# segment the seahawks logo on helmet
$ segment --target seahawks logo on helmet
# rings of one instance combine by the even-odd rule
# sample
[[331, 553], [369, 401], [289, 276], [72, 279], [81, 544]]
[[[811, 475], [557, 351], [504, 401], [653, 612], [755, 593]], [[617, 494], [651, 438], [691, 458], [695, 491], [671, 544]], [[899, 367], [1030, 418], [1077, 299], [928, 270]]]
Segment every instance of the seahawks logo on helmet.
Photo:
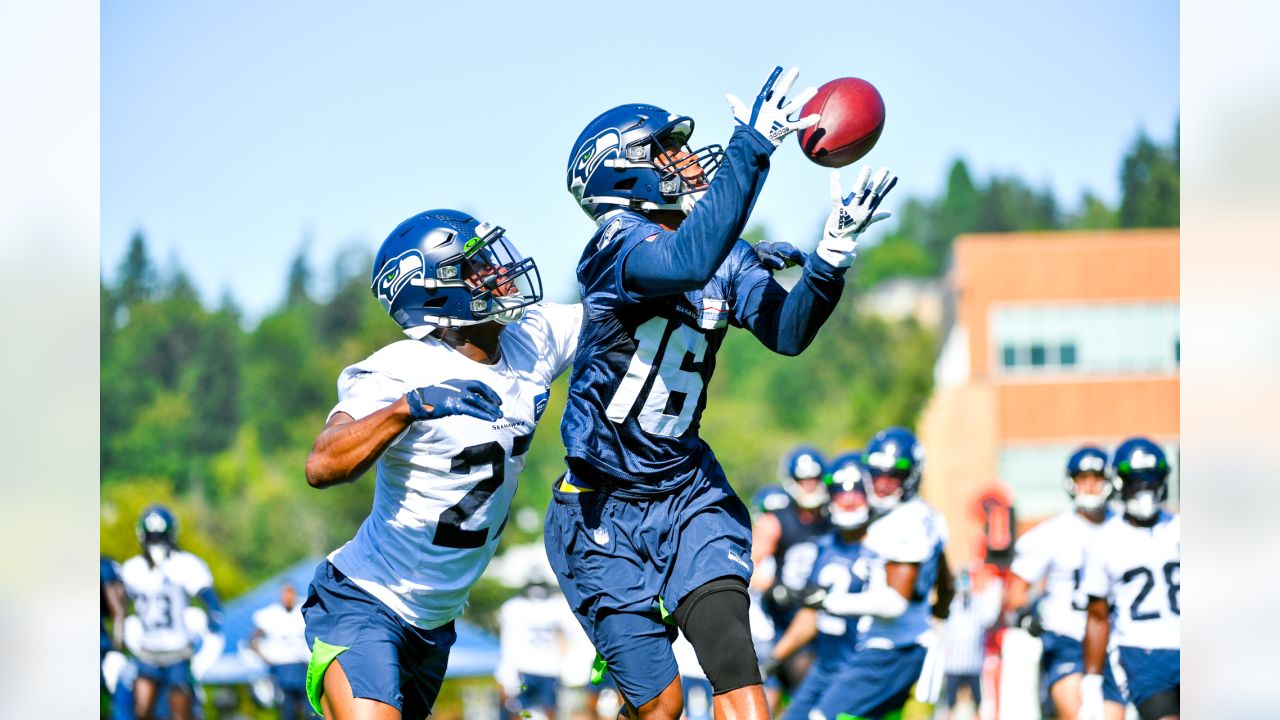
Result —
[[421, 280], [425, 278], [424, 268], [425, 262], [421, 252], [415, 248], [404, 252], [384, 265], [383, 273], [379, 276], [374, 288], [378, 298], [384, 308], [389, 310], [398, 294], [415, 279]]
[[586, 185], [589, 179], [607, 158], [618, 157], [621, 137], [615, 129], [610, 128], [603, 131], [588, 142], [575, 161], [572, 173], [572, 181], [569, 189], [580, 202], [583, 197]]

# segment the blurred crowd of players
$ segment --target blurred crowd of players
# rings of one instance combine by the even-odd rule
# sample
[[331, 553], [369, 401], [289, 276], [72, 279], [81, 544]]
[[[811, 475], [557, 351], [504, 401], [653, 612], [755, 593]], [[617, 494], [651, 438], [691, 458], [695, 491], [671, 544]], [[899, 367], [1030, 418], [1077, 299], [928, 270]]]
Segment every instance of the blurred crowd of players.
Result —
[[[773, 715], [788, 720], [806, 720], [827, 707], [861, 706], [867, 717], [900, 717], [908, 703], [920, 705], [910, 717], [1006, 717], [1106, 718], [1176, 716], [1180, 683], [1179, 632], [1179, 518], [1165, 509], [1169, 465], [1160, 447], [1142, 437], [1129, 439], [1110, 455], [1094, 446], [1082, 446], [1067, 459], [1063, 487], [1073, 506], [1018, 538], [1011, 564], [978, 563], [952, 572], [946, 561], [947, 530], [943, 517], [919, 496], [924, 451], [910, 432], [894, 427], [878, 434], [865, 451], [846, 451], [827, 461], [816, 448], [797, 447], [782, 462], [780, 483], [760, 490], [753, 499], [752, 629]], [[177, 546], [177, 520], [167, 508], [152, 505], [137, 522], [141, 553], [119, 565], [104, 557], [101, 562], [103, 716], [114, 718], [194, 718], [203, 714], [198, 678], [221, 653], [221, 609], [207, 564]], [[500, 608], [501, 660], [496, 676], [503, 718], [615, 717], [621, 702], [607, 675], [592, 667], [596, 652], [562, 597], [548, 567], [531, 566], [524, 589]], [[308, 650], [296, 588], [284, 585], [278, 602], [255, 613], [251, 647], [270, 668], [270, 690], [283, 718], [315, 717], [304, 698]], [[710, 719], [712, 690], [690, 645], [680, 636], [675, 644], [689, 720]]]
[[[859, 717], [1098, 718], [1177, 717], [1180, 686], [1179, 629], [1179, 518], [1165, 509], [1170, 465], [1159, 447], [1143, 437], [1128, 439], [1111, 453], [1086, 445], [1066, 458], [1063, 484], [1072, 508], [1041, 523], [1017, 540], [1011, 562], [977, 562], [954, 571], [946, 565], [946, 521], [918, 495], [924, 452], [910, 431], [893, 427], [877, 435], [865, 451], [847, 451], [827, 461], [816, 448], [799, 447], [783, 459], [780, 484], [767, 487], [753, 497], [752, 627], [773, 716], [790, 720], [839, 716], [827, 708], [859, 707]], [[524, 592], [501, 611], [503, 663], [498, 675], [505, 718], [556, 718], [558, 709], [577, 717], [615, 717], [617, 704], [595, 699], [609, 686], [588, 681], [593, 650], [550, 578], [535, 572]], [[685, 695], [685, 718], [711, 718], [710, 691], [690, 646], [680, 637], [675, 644]]]

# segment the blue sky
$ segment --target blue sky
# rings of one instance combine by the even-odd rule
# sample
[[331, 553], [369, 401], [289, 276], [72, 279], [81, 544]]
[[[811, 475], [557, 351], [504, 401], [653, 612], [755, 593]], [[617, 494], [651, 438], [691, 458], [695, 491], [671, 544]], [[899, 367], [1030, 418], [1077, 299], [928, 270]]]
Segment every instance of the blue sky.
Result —
[[[694, 145], [726, 141], [733, 123], [723, 93], [753, 96], [774, 65], [801, 67], [799, 87], [846, 75], [866, 78], [879, 88], [888, 107], [885, 132], [865, 162], [891, 166], [902, 179], [885, 206], [938, 191], [951, 160], [963, 155], [977, 174], [1016, 173], [1073, 205], [1085, 188], [1115, 202], [1120, 157], [1140, 127], [1162, 142], [1170, 139], [1179, 108], [1179, 6], [1173, 2], [804, 3], [794, 9], [774, 3], [690, 2], [678, 11], [650, 3], [431, 3], [227, 2], [213, 3], [105, 3], [101, 11], [101, 261], [104, 274], [113, 275], [133, 231], [141, 228], [161, 266], [180, 261], [210, 304], [228, 289], [252, 319], [279, 303], [288, 262], [305, 245], [317, 276], [326, 277], [338, 249], [356, 244], [372, 250], [401, 219], [430, 207], [458, 207], [504, 226], [523, 252], [536, 258], [551, 298], [573, 293], [573, 265], [593, 226], [565, 190], [564, 169], [570, 146], [585, 123], [604, 109], [626, 102], [650, 102], [697, 119]], [[752, 219], [777, 238], [811, 249], [828, 208], [827, 171], [805, 160], [791, 139], [779, 150]]]

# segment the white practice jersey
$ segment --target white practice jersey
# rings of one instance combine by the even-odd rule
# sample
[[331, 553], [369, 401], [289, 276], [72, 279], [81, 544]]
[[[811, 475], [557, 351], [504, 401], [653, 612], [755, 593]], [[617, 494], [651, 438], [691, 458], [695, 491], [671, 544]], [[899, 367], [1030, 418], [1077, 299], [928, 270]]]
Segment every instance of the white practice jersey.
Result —
[[1089, 596], [1108, 599], [1113, 608], [1111, 641], [1114, 645], [1150, 649], [1174, 649], [1180, 646], [1180, 516], [1161, 511], [1156, 524], [1149, 528], [1135, 527], [1118, 514], [1106, 522], [1087, 548], [1081, 589]]
[[581, 305], [544, 304], [528, 307], [522, 319], [507, 326], [500, 337], [501, 357], [494, 366], [474, 362], [434, 338], [400, 341], [345, 369], [338, 380], [339, 401], [331, 413], [346, 412], [357, 420], [391, 404], [411, 390], [455, 379], [480, 380], [501, 396], [503, 416], [497, 423], [460, 415], [413, 423], [377, 460], [374, 506], [355, 537], [328, 557], [339, 570], [414, 626], [431, 630], [460, 616], [470, 589], [494, 555], [537, 422], [547, 404], [551, 384], [571, 363], [582, 319]]
[[310, 651], [305, 638], [305, 623], [301, 610], [301, 603], [296, 601], [292, 609], [286, 610], [281, 602], [276, 602], [253, 613], [253, 623], [256, 629], [262, 630], [263, 635], [258, 644], [258, 651], [267, 663], [277, 665], [308, 662], [310, 658]]
[[499, 612], [500, 648], [500, 661], [496, 676], [500, 683], [510, 690], [519, 687], [519, 674], [559, 678], [569, 649], [569, 634], [577, 622], [563, 596], [557, 592], [545, 598], [517, 596], [504, 603]]
[[887, 563], [914, 563], [920, 565], [915, 586], [906, 611], [898, 618], [888, 619], [865, 615], [858, 622], [858, 647], [886, 649], [930, 642], [934, 637], [932, 617], [930, 610], [930, 595], [936, 581], [941, 555], [946, 543], [947, 530], [944, 518], [920, 498], [913, 498], [897, 507], [884, 516], [871, 523], [862, 546], [870, 569], [869, 587], [887, 586], [885, 567]]
[[1083, 639], [1087, 598], [1081, 590], [1081, 584], [1085, 549], [1103, 526], [1081, 517], [1075, 510], [1068, 510], [1041, 523], [1017, 540], [1011, 571], [1031, 585], [1045, 579], [1045, 594], [1039, 605], [1039, 613], [1043, 627], [1052, 632], [1079, 640]]
[[192, 652], [192, 634], [186, 625], [184, 612], [188, 606], [190, 599], [203, 589], [212, 587], [213, 580], [209, 569], [204, 561], [188, 552], [173, 550], [162, 564], [153, 567], [144, 556], [136, 556], [124, 562], [120, 574], [125, 590], [133, 602], [141, 627], [141, 635], [138, 641], [139, 649], [148, 654], [180, 656]]

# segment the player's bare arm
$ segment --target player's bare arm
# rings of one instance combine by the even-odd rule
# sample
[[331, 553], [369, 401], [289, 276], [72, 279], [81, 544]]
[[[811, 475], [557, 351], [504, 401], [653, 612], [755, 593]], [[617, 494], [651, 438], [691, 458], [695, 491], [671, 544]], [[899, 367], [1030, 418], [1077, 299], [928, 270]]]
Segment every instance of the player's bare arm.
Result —
[[320, 489], [334, 485], [352, 482], [361, 476], [412, 422], [462, 414], [489, 420], [500, 419], [502, 399], [490, 388], [479, 381], [458, 379], [411, 391], [388, 406], [358, 420], [343, 412], [335, 412], [317, 439], [308, 458], [305, 471], [309, 485]]
[[784, 633], [774, 646], [771, 659], [777, 662], [782, 662], [804, 647], [818, 635], [817, 619], [818, 611], [813, 608], [806, 607], [800, 609], [793, 620]]
[[306, 463], [305, 474], [309, 485], [319, 489], [351, 482], [362, 476], [377, 459], [412, 422], [407, 401], [403, 398], [393, 404], [359, 420], [344, 412], [334, 413], [316, 440]]
[[1086, 611], [1086, 627], [1083, 642], [1084, 668], [1086, 674], [1101, 675], [1105, 664], [1110, 631], [1110, 604], [1106, 599], [1090, 596]]

